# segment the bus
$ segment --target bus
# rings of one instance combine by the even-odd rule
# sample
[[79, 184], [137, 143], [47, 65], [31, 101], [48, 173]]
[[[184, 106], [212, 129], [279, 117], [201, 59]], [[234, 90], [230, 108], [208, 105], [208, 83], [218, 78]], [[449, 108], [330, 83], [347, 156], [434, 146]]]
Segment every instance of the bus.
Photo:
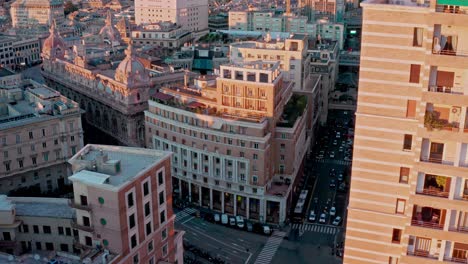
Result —
[[300, 194], [294, 210], [293, 217], [293, 221], [296, 222], [302, 222], [304, 215], [304, 211], [306, 208], [306, 202], [309, 190], [302, 190]]

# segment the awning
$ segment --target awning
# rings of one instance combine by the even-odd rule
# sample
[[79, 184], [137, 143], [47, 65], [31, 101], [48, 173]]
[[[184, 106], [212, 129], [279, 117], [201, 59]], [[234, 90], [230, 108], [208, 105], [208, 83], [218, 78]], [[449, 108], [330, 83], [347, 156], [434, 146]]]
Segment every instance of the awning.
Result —
[[152, 95], [152, 97], [154, 97], [156, 99], [164, 101], [167, 101], [173, 98], [173, 96], [168, 94], [160, 93], [162, 92], [157, 92]]
[[204, 109], [205, 105], [203, 104], [195, 101], [190, 103], [186, 106], [189, 108], [201, 108], [203, 107]]
[[211, 128], [219, 130], [219, 128], [220, 130], [223, 124], [223, 122], [219, 120], [215, 120], [211, 126]]

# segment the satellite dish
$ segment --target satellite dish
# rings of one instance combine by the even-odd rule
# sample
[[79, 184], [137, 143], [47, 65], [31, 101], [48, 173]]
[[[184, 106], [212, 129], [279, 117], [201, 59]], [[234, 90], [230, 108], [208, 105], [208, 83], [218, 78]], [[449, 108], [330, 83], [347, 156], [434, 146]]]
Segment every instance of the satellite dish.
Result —
[[37, 254], [35, 254], [34, 257], [35, 260], [38, 261], [40, 260], [40, 256]]

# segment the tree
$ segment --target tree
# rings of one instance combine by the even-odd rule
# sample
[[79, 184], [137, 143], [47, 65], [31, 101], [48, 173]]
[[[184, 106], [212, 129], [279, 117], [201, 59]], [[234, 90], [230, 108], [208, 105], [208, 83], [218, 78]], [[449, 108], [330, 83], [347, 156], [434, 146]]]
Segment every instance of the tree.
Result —
[[73, 12], [78, 10], [78, 7], [74, 5], [71, 1], [67, 1], [64, 6], [64, 14], [67, 15]]

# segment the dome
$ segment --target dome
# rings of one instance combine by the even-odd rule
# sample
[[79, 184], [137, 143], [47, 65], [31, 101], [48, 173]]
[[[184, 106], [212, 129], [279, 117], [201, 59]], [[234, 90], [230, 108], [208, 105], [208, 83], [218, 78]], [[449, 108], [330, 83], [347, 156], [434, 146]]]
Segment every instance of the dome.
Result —
[[43, 55], [44, 55], [50, 58], [55, 57], [63, 57], [65, 53], [65, 49], [66, 45], [64, 41], [59, 34], [59, 33], [56, 28], [56, 23], [54, 19], [53, 21], [50, 28], [50, 34], [49, 36], [44, 42], [42, 51]]
[[105, 24], [105, 26], [100, 30], [99, 34], [103, 40], [105, 39], [109, 40], [112, 44], [116, 42], [120, 43], [121, 38], [120, 33], [113, 24], [112, 21], [112, 15], [110, 11], [111, 10], [108, 10], [106, 19]]
[[135, 84], [149, 82], [149, 75], [142, 62], [138, 60], [134, 54], [132, 45], [130, 44], [125, 52], [127, 56], [118, 66], [115, 73], [115, 80], [123, 83], [128, 84], [134, 85]]

